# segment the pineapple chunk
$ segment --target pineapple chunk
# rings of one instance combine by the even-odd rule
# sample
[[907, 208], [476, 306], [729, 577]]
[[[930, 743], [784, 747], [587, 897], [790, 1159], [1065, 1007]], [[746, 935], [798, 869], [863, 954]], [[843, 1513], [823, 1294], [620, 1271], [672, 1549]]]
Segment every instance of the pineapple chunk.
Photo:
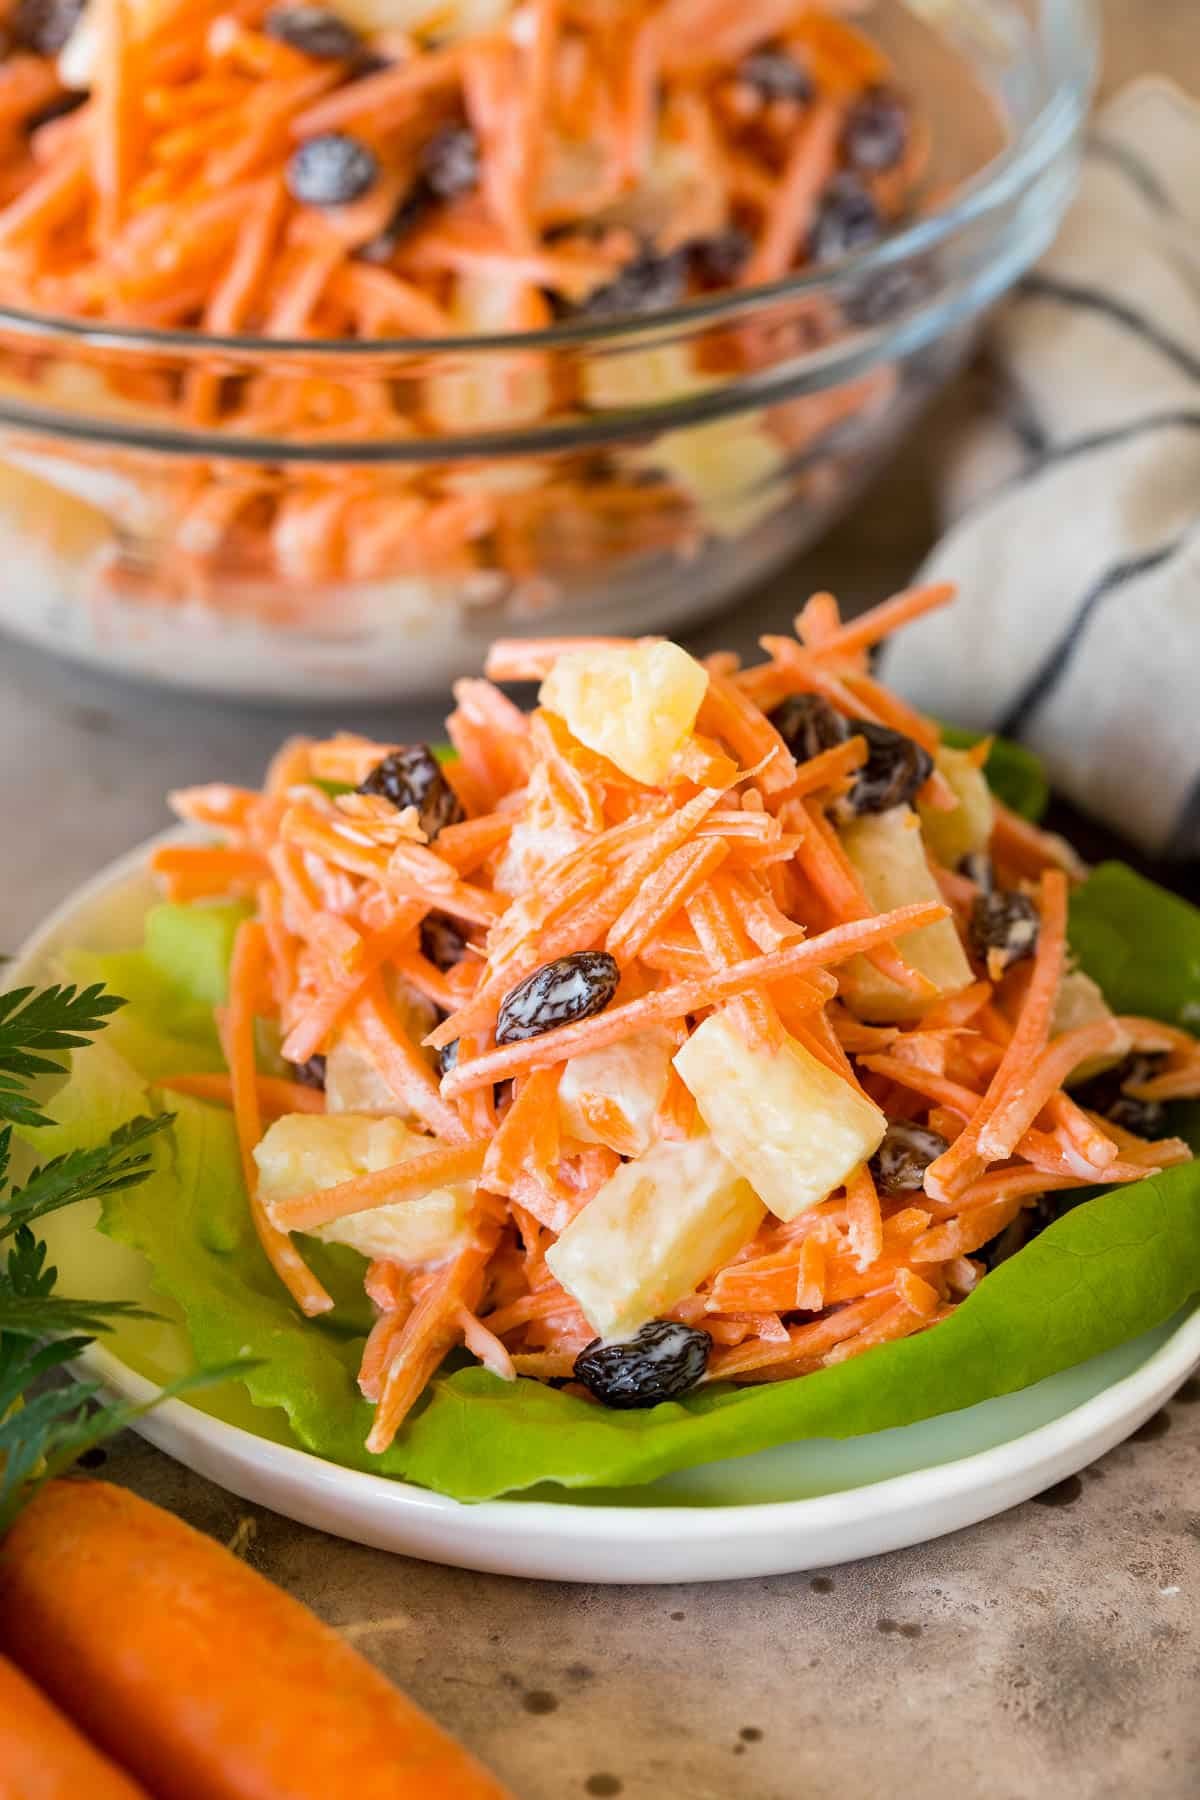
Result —
[[[326, 1061], [325, 1082], [327, 1112], [389, 1115], [409, 1119], [413, 1116], [397, 1098], [354, 1028], [348, 1027], [341, 1031], [330, 1047]], [[389, 973], [385, 978], [394, 1011], [416, 1045], [432, 1030], [439, 1016], [435, 1007], [412, 986]], [[422, 1050], [431, 1068], [436, 1068], [436, 1052]]]
[[603, 348], [589, 359], [583, 378], [584, 396], [594, 409], [623, 411], [670, 403], [708, 390], [716, 384], [713, 377], [702, 375], [697, 369], [693, 350], [688, 345], [640, 340], [632, 345]]
[[[1060, 984], [1051, 1025], [1051, 1036], [1056, 1037], [1076, 1028], [1114, 1017], [1098, 985], [1081, 970], [1068, 970]], [[1084, 1081], [1120, 1063], [1133, 1046], [1127, 1038], [1121, 1047], [1111, 1052], [1087, 1059], [1071, 1072], [1070, 1079], [1073, 1083]]]
[[[269, 1215], [278, 1203], [338, 1184], [362, 1174], [387, 1169], [429, 1151], [430, 1139], [409, 1130], [400, 1120], [342, 1113], [336, 1115], [288, 1114], [273, 1123], [253, 1153], [259, 1170], [259, 1195]], [[347, 1216], [311, 1232], [323, 1241], [348, 1245], [368, 1257], [410, 1263], [444, 1259], [468, 1239], [474, 1196], [474, 1182], [433, 1189], [423, 1197]]]
[[336, 0], [335, 11], [365, 33], [387, 32], [416, 34], [454, 40], [500, 28], [516, 7], [517, 0]]
[[966, 751], [944, 746], [935, 755], [936, 766], [954, 791], [959, 803], [952, 811], [942, 811], [922, 804], [918, 808], [923, 832], [932, 853], [944, 867], [954, 870], [965, 855], [986, 850], [992, 834], [994, 815], [992, 795], [982, 771], [977, 768]]
[[559, 657], [540, 689], [540, 704], [563, 719], [578, 742], [606, 757], [632, 779], [654, 786], [665, 782], [673, 759], [691, 734], [708, 685], [707, 673], [692, 657], [673, 643], [663, 641], [610, 649], [568, 652]]
[[[842, 839], [847, 855], [860, 876], [872, 906], [879, 912], [941, 898], [928, 862], [917, 816], [905, 806], [882, 813], [864, 815], [843, 828]], [[908, 963], [934, 983], [941, 995], [958, 992], [972, 981], [972, 972], [952, 919], [947, 918], [898, 938], [897, 947]], [[841, 969], [841, 995], [855, 1015], [868, 1021], [891, 1022], [917, 1018], [929, 1003], [880, 974], [863, 956], [856, 956]]]
[[546, 1255], [546, 1263], [601, 1337], [623, 1339], [690, 1293], [752, 1238], [765, 1215], [761, 1201], [707, 1137], [660, 1144], [639, 1159], [622, 1165], [562, 1233]]
[[581, 1142], [604, 1144], [626, 1156], [641, 1156], [653, 1142], [657, 1112], [665, 1094], [676, 1040], [670, 1031], [659, 1026], [619, 1043], [568, 1059], [557, 1090], [563, 1131]]
[[736, 415], [667, 431], [645, 452], [642, 460], [650, 467], [666, 469], [692, 499], [703, 522], [719, 537], [733, 539], [749, 531], [780, 505], [783, 495], [781, 480], [786, 460], [782, 447], [753, 416]]
[[857, 1165], [871, 1156], [883, 1138], [887, 1122], [882, 1112], [789, 1036], [779, 1051], [769, 1054], [748, 1045], [727, 1011], [705, 1019], [674, 1057], [675, 1067], [695, 1099], [701, 1116], [723, 1154], [777, 1216], [787, 1221], [825, 1200]]

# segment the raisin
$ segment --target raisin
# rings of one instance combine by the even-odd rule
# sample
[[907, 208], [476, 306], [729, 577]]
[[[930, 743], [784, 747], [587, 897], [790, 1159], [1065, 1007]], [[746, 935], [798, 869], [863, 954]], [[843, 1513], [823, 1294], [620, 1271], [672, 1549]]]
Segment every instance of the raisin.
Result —
[[933, 284], [933, 275], [928, 263], [892, 265], [855, 285], [844, 297], [843, 310], [848, 323], [864, 328], [878, 326], [914, 309], [929, 297]]
[[450, 1073], [457, 1064], [459, 1049], [459, 1039], [454, 1039], [438, 1051], [437, 1058], [439, 1074], [444, 1076]]
[[770, 722], [781, 736], [797, 762], [805, 762], [845, 741], [850, 734], [847, 721], [823, 696], [808, 693], [790, 696], [769, 714]]
[[839, 259], [876, 241], [881, 234], [883, 226], [881, 214], [871, 194], [854, 175], [846, 173], [836, 176], [828, 183], [822, 195], [810, 236], [809, 253], [813, 261], [823, 263]]
[[354, 253], [357, 259], [377, 265], [390, 263], [404, 238], [422, 222], [431, 207], [431, 198], [423, 184], [417, 183], [399, 202], [385, 225], [372, 237], [358, 247]]
[[1037, 946], [1040, 921], [1036, 906], [1029, 896], [1014, 890], [990, 890], [980, 894], [972, 908], [968, 930], [970, 944], [977, 958], [985, 963], [992, 978], [996, 979], [1014, 964], [1034, 955]]
[[12, 21], [13, 36], [19, 45], [42, 56], [56, 57], [69, 40], [84, 11], [86, 0], [20, 0]]
[[869, 1163], [871, 1173], [880, 1188], [887, 1193], [917, 1192], [923, 1189], [925, 1173], [929, 1165], [948, 1149], [948, 1141], [938, 1133], [911, 1120], [896, 1120], [889, 1124], [882, 1141]]
[[293, 152], [286, 165], [286, 182], [292, 197], [304, 204], [323, 207], [349, 204], [367, 192], [378, 178], [379, 164], [373, 152], [354, 137], [341, 132], [327, 132], [307, 140]]
[[764, 101], [787, 100], [805, 104], [812, 99], [814, 91], [812, 79], [807, 69], [785, 50], [777, 46], [766, 46], [745, 56], [737, 68], [737, 78], [753, 87]]
[[1166, 1108], [1159, 1102], [1143, 1100], [1124, 1091], [1127, 1087], [1141, 1085], [1158, 1073], [1164, 1060], [1162, 1055], [1134, 1054], [1112, 1069], [1104, 1071], [1071, 1090], [1073, 1098], [1082, 1106], [1140, 1137], [1152, 1139], [1166, 1135], [1168, 1124]]
[[977, 886], [985, 895], [993, 891], [995, 883], [994, 870], [991, 860], [987, 853], [982, 851], [973, 851], [963, 856], [958, 865], [958, 871]]
[[688, 260], [682, 249], [661, 255], [647, 248], [620, 271], [614, 280], [595, 290], [573, 310], [576, 317], [603, 320], [664, 310], [677, 303], [684, 294]]
[[753, 246], [750, 236], [739, 228], [731, 227], [712, 235], [691, 240], [684, 246], [689, 272], [701, 287], [711, 289], [725, 288], [734, 284], [750, 256]]
[[325, 1088], [327, 1058], [321, 1054], [316, 1054], [303, 1063], [291, 1065], [294, 1080], [302, 1085], [320, 1090]]
[[851, 816], [883, 812], [911, 802], [933, 772], [933, 759], [923, 747], [902, 733], [870, 721], [855, 719], [850, 722], [850, 733], [866, 738], [868, 754], [866, 762], [856, 771], [852, 787], [840, 805]]
[[420, 157], [420, 172], [429, 194], [437, 200], [447, 201], [472, 191], [478, 184], [480, 173], [480, 150], [478, 140], [473, 130], [466, 124], [449, 124], [437, 131], [425, 144]]
[[266, 15], [262, 28], [267, 35], [316, 60], [337, 61], [354, 61], [362, 47], [362, 41], [356, 30], [338, 14], [318, 5], [298, 4], [273, 7]]
[[511, 988], [501, 1001], [495, 1035], [497, 1045], [534, 1038], [560, 1025], [593, 1016], [606, 1008], [614, 997], [619, 979], [619, 966], [609, 953], [596, 951], [571, 953], [545, 965]]
[[467, 942], [455, 922], [442, 913], [432, 912], [420, 924], [420, 942], [422, 954], [440, 970], [448, 970], [462, 961], [467, 951]]
[[849, 111], [842, 131], [841, 148], [843, 156], [851, 168], [866, 174], [877, 174], [893, 168], [903, 160], [909, 137], [909, 116], [904, 101], [894, 90], [877, 85], [867, 91]]
[[649, 1407], [678, 1397], [694, 1388], [704, 1376], [713, 1338], [707, 1333], [670, 1320], [655, 1320], [641, 1327], [629, 1342], [605, 1344], [598, 1339], [581, 1351], [574, 1364], [574, 1377], [607, 1407], [624, 1410]]
[[359, 793], [381, 797], [389, 801], [398, 809], [416, 807], [418, 814], [418, 821], [428, 841], [432, 842], [445, 827], [461, 821], [464, 815], [459, 801], [443, 774], [431, 750], [425, 745], [413, 745], [392, 751], [372, 770], [358, 788]]

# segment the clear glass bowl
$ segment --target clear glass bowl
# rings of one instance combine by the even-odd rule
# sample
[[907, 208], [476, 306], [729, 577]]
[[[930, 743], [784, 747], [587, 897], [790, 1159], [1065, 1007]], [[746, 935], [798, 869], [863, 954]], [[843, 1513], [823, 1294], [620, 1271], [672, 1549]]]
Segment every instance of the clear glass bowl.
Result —
[[[932, 126], [934, 151], [924, 217], [869, 250], [774, 286], [735, 292], [644, 319], [486, 339], [295, 342], [120, 329], [0, 312], [0, 624], [55, 651], [158, 681], [268, 699], [425, 695], [478, 665], [498, 633], [679, 631], [719, 608], [822, 535], [963, 357], [980, 313], [1009, 288], [1050, 242], [1073, 190], [1097, 47], [1089, 0], [879, 0], [866, 17]], [[219, 423], [228, 394], [260, 396], [258, 436]]]

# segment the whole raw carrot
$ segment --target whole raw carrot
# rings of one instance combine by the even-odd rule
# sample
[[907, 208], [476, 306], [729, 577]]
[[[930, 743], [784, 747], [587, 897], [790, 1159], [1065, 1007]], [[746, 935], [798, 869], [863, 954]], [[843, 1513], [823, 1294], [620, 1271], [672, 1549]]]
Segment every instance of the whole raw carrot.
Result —
[[56, 1481], [44, 1488], [20, 1515], [0, 1549], [0, 1646], [103, 1748], [162, 1800], [330, 1800], [347, 1793], [359, 1800], [512, 1800], [496, 1780], [331, 1629], [218, 1544], [124, 1489], [102, 1483]]
[[0, 1800], [149, 1800], [144, 1790], [95, 1749], [71, 1722], [11, 1663], [0, 1657]]

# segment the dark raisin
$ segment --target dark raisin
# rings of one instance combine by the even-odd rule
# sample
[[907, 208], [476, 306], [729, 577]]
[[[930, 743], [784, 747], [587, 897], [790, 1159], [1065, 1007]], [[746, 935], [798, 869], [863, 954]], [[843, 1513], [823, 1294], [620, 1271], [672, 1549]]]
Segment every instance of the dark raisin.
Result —
[[293, 152], [286, 166], [286, 183], [294, 198], [304, 204], [323, 207], [348, 204], [359, 198], [373, 186], [379, 174], [379, 164], [373, 152], [354, 137], [341, 132], [327, 132], [307, 140]]
[[890, 1123], [878, 1148], [869, 1163], [871, 1173], [879, 1187], [886, 1193], [916, 1192], [923, 1189], [925, 1173], [929, 1165], [948, 1149], [948, 1141], [938, 1133], [911, 1120], [897, 1120]]
[[995, 883], [994, 870], [990, 857], [986, 852], [976, 851], [963, 856], [958, 865], [958, 871], [977, 886], [983, 894], [991, 893]]
[[464, 815], [459, 801], [443, 774], [431, 750], [425, 745], [414, 745], [392, 751], [376, 766], [359, 786], [359, 793], [383, 797], [399, 809], [416, 806], [421, 828], [431, 843], [446, 826], [462, 821]]
[[303, 1063], [291, 1065], [294, 1080], [302, 1085], [323, 1091], [326, 1083], [326, 1072], [327, 1058], [322, 1054], [316, 1054]]
[[434, 912], [427, 915], [420, 924], [420, 942], [422, 954], [440, 970], [448, 970], [462, 961], [467, 951], [467, 942], [456, 923], [444, 914]]
[[777, 46], [766, 46], [747, 55], [737, 66], [737, 78], [754, 88], [764, 101], [783, 100], [806, 103], [813, 97], [814, 87], [809, 71], [785, 50]]
[[823, 696], [805, 693], [789, 696], [769, 714], [770, 722], [781, 736], [797, 762], [805, 762], [845, 741], [850, 734], [848, 722]]
[[881, 85], [868, 90], [849, 110], [840, 139], [842, 154], [849, 166], [862, 173], [875, 174], [894, 168], [904, 158], [909, 136], [909, 116], [904, 100], [894, 91]]
[[719, 289], [734, 285], [752, 252], [753, 242], [749, 235], [735, 226], [709, 236], [690, 240], [684, 247], [690, 274], [702, 288]]
[[20, 46], [46, 57], [57, 56], [71, 36], [83, 13], [86, 0], [20, 0], [11, 24], [13, 36]]
[[1140, 1137], [1153, 1139], [1167, 1135], [1168, 1119], [1166, 1108], [1159, 1102], [1142, 1100], [1124, 1090], [1129, 1087], [1141, 1085], [1158, 1073], [1165, 1059], [1160, 1055], [1134, 1054], [1112, 1068], [1071, 1089], [1073, 1098], [1082, 1106]]
[[574, 1364], [575, 1377], [604, 1405], [621, 1410], [649, 1407], [680, 1396], [695, 1387], [704, 1376], [713, 1340], [708, 1333], [673, 1321], [659, 1320], [646, 1324], [627, 1342], [605, 1344], [597, 1339], [580, 1353]]
[[1046, 1195], [1025, 1206], [1015, 1219], [994, 1238], [972, 1254], [974, 1260], [982, 1261], [988, 1273], [1008, 1260], [1060, 1217], [1065, 1197], [1058, 1195]]
[[614, 997], [619, 980], [619, 966], [609, 953], [596, 951], [571, 953], [545, 965], [511, 988], [501, 1001], [495, 1035], [497, 1045], [536, 1037], [559, 1025], [593, 1016], [606, 1008]]
[[421, 175], [430, 195], [437, 200], [447, 201], [472, 191], [478, 184], [480, 173], [480, 150], [478, 140], [473, 130], [466, 124], [449, 124], [437, 131], [425, 144], [420, 157]]
[[378, 265], [390, 263], [403, 240], [424, 220], [433, 202], [424, 184], [418, 183], [399, 202], [387, 222], [379, 232], [358, 247], [354, 253], [357, 259]]
[[362, 48], [362, 41], [356, 30], [338, 14], [318, 5], [297, 4], [274, 7], [266, 15], [262, 28], [266, 34], [313, 59], [332, 61], [353, 61]]
[[1036, 905], [1029, 896], [1014, 890], [992, 890], [981, 893], [972, 907], [968, 930], [970, 945], [978, 959], [986, 964], [990, 974], [997, 977], [1018, 962], [1034, 955], [1037, 946], [1040, 921]]
[[574, 311], [577, 317], [602, 320], [653, 312], [671, 307], [684, 296], [688, 260], [682, 249], [661, 255], [651, 250], [645, 250], [623, 268], [614, 280], [593, 291]]
[[459, 1049], [459, 1039], [454, 1039], [438, 1051], [437, 1058], [439, 1074], [443, 1076], [447, 1075], [457, 1064]]
[[863, 736], [867, 743], [867, 761], [856, 771], [853, 786], [840, 804], [843, 810], [853, 816], [883, 812], [902, 805], [910, 804], [933, 771], [933, 759], [923, 747], [902, 733], [870, 721], [855, 719], [849, 722], [850, 734]]
[[73, 91], [59, 94], [25, 119], [24, 128], [27, 133], [31, 133], [59, 118], [67, 116], [76, 111], [86, 103], [90, 95], [84, 91]]
[[844, 172], [832, 178], [823, 192], [810, 236], [809, 253], [812, 260], [821, 263], [837, 260], [876, 241], [883, 230], [882, 216], [871, 194], [855, 176]]

